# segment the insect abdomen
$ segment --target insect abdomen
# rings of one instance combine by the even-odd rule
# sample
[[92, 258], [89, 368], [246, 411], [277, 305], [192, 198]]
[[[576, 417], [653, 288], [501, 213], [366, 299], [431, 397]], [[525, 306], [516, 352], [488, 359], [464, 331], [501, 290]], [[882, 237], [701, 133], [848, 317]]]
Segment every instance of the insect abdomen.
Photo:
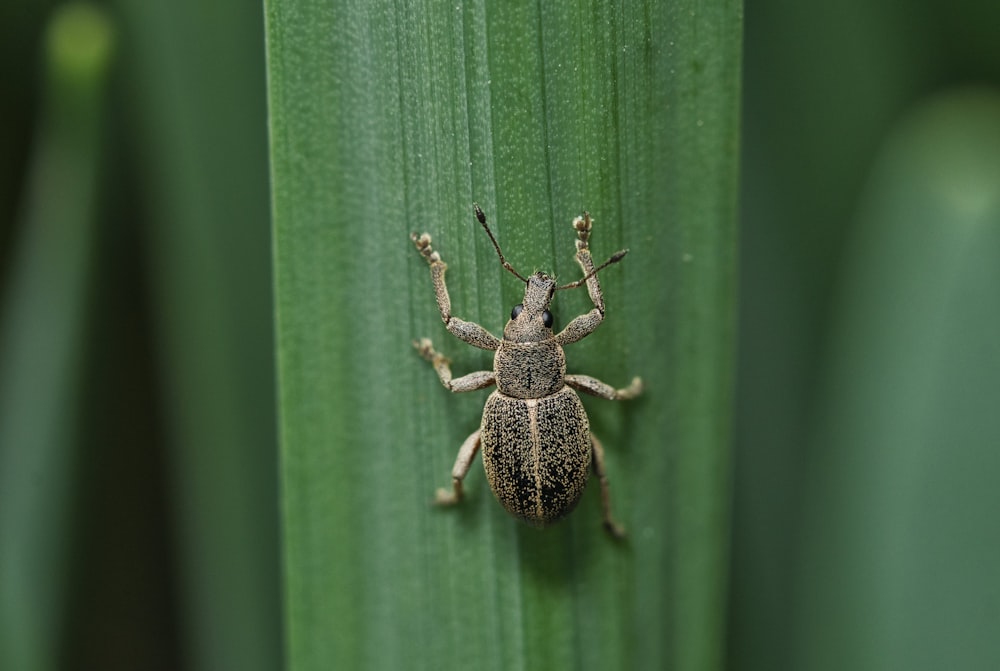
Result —
[[510, 513], [535, 526], [544, 526], [560, 519], [569, 513], [580, 500], [589, 474], [591, 447], [588, 420], [581, 402], [575, 392], [567, 386], [554, 394], [537, 399], [521, 399], [508, 397], [497, 391], [492, 393], [485, 404], [481, 433], [483, 461], [488, 480], [496, 497]]

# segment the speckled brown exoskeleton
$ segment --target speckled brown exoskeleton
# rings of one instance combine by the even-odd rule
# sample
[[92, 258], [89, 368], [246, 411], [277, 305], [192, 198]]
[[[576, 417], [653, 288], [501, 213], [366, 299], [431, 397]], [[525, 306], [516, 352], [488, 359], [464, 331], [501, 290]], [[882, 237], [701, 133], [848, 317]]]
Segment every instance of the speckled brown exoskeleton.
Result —
[[[603, 446], [590, 432], [588, 417], [574, 389], [609, 400], [632, 399], [642, 391], [642, 381], [636, 376], [628, 387], [619, 390], [588, 375], [567, 375], [563, 346], [577, 341], [592, 333], [604, 320], [605, 304], [597, 274], [602, 269], [621, 260], [628, 250], [620, 251], [599, 267], [594, 266], [588, 243], [593, 222], [588, 213], [574, 219], [576, 259], [584, 274], [580, 280], [557, 287], [555, 279], [539, 271], [526, 279], [506, 261], [480, 207], [474, 204], [475, 215], [494, 245], [502, 266], [526, 284], [523, 302], [514, 307], [500, 340], [480, 325], [453, 317], [445, 277], [447, 266], [432, 248], [429, 234], [410, 234], [415, 246], [429, 264], [439, 310], [448, 331], [472, 346], [496, 352], [493, 371], [479, 371], [453, 379], [449, 360], [435, 350], [428, 338], [413, 342], [421, 356], [432, 364], [443, 385], [452, 392], [467, 392], [497, 386], [485, 403], [481, 426], [463, 442], [452, 470], [453, 490], [438, 489], [436, 499], [439, 504], [455, 504], [464, 496], [462, 483], [480, 447], [487, 478], [496, 497], [511, 514], [534, 526], [545, 526], [566, 516], [579, 503], [592, 466], [600, 482], [604, 527], [616, 538], [625, 533], [611, 515]], [[555, 291], [578, 287], [586, 284], [594, 309], [573, 319], [560, 333], [554, 335], [549, 307]]]

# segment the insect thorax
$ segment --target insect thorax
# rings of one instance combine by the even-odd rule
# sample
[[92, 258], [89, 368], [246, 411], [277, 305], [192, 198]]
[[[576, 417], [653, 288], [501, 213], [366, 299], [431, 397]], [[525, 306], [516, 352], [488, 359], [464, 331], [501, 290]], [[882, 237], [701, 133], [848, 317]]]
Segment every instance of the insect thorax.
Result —
[[565, 356], [561, 346], [551, 339], [546, 341], [526, 343], [503, 342], [497, 350], [494, 361], [497, 388], [502, 394], [516, 398], [541, 398], [555, 393], [563, 388], [566, 369]]

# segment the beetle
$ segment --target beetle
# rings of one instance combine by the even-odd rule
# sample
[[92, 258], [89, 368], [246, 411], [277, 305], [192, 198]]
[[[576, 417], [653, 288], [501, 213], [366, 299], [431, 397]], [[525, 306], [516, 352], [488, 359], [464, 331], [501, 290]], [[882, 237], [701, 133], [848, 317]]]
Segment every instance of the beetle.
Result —
[[[575, 259], [584, 273], [582, 279], [558, 287], [554, 278], [540, 271], [526, 278], [508, 263], [491, 231], [481, 208], [473, 203], [475, 216], [489, 237], [504, 268], [526, 284], [522, 302], [514, 307], [500, 339], [478, 324], [454, 317], [444, 276], [448, 266], [433, 248], [428, 233], [409, 236], [429, 266], [440, 315], [448, 331], [463, 341], [481, 349], [495, 351], [493, 370], [475, 372], [453, 379], [449, 360], [436, 350], [427, 337], [413, 342], [419, 354], [432, 365], [444, 387], [453, 392], [467, 392], [497, 386], [485, 402], [481, 426], [462, 443], [452, 471], [452, 490], [438, 489], [435, 501], [444, 506], [458, 503], [463, 497], [463, 482], [477, 451], [481, 450], [484, 467], [492, 492], [508, 512], [531, 525], [542, 528], [563, 518], [579, 503], [592, 467], [600, 483], [604, 527], [613, 537], [622, 537], [625, 531], [611, 516], [609, 490], [602, 445], [590, 431], [589, 421], [576, 390], [610, 400], [628, 400], [640, 395], [644, 385], [636, 376], [628, 387], [619, 390], [591, 376], [567, 374], [563, 346], [577, 341], [592, 333], [604, 320], [605, 305], [597, 273], [624, 258], [628, 250], [619, 251], [596, 268], [588, 244], [593, 222], [587, 211], [572, 221], [577, 235]], [[550, 305], [555, 291], [575, 288], [586, 284], [594, 309], [573, 319], [560, 333], [554, 333]]]

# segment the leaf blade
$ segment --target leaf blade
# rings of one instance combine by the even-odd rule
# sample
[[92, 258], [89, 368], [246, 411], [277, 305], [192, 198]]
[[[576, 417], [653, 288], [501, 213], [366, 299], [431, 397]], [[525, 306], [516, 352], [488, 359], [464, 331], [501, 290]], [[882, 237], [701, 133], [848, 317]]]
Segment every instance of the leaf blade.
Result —
[[[463, 8], [348, 6], [298, 15], [278, 0], [268, 2], [275, 241], [290, 668], [346, 666], [430, 668], [452, 663], [480, 668], [549, 668], [615, 666], [710, 668], [719, 666], [725, 572], [729, 379], [731, 375], [739, 33], [738, 5], [720, 3], [687, 24], [672, 20], [684, 5], [626, 10], [536, 9], [501, 3]], [[471, 217], [472, 200], [481, 203], [510, 261], [525, 273], [535, 265], [573, 278], [571, 219], [585, 206], [596, 214], [595, 255], [631, 245], [633, 254], [603, 279], [610, 315], [597, 334], [567, 352], [573, 367], [621, 387], [637, 372], [651, 380], [651, 394], [631, 407], [587, 402], [593, 424], [607, 443], [616, 509], [633, 527], [633, 545], [620, 548], [601, 535], [595, 490], [569, 520], [542, 533], [515, 524], [493, 501], [477, 464], [468, 478], [469, 499], [457, 510], [437, 511], [428, 504], [434, 487], [444, 485], [458, 445], [478, 424], [483, 397], [449, 397], [410, 348], [413, 337], [431, 336], [459, 373], [491, 367], [490, 356], [445, 339], [425, 266], [407, 239], [410, 231], [429, 231], [446, 262], [454, 313], [497, 332], [521, 291]], [[608, 20], [617, 21], [611, 49], [566, 51], [577, 29], [602, 40]], [[670, 40], [695, 53], [721, 53], [696, 66], [677, 68]], [[557, 319], [563, 323], [587, 305], [584, 293], [559, 299]], [[721, 36], [705, 48], [696, 37], [707, 25]], [[593, 105], [579, 105], [579, 92], [594, 89]], [[697, 616], [682, 627], [681, 606]]]

